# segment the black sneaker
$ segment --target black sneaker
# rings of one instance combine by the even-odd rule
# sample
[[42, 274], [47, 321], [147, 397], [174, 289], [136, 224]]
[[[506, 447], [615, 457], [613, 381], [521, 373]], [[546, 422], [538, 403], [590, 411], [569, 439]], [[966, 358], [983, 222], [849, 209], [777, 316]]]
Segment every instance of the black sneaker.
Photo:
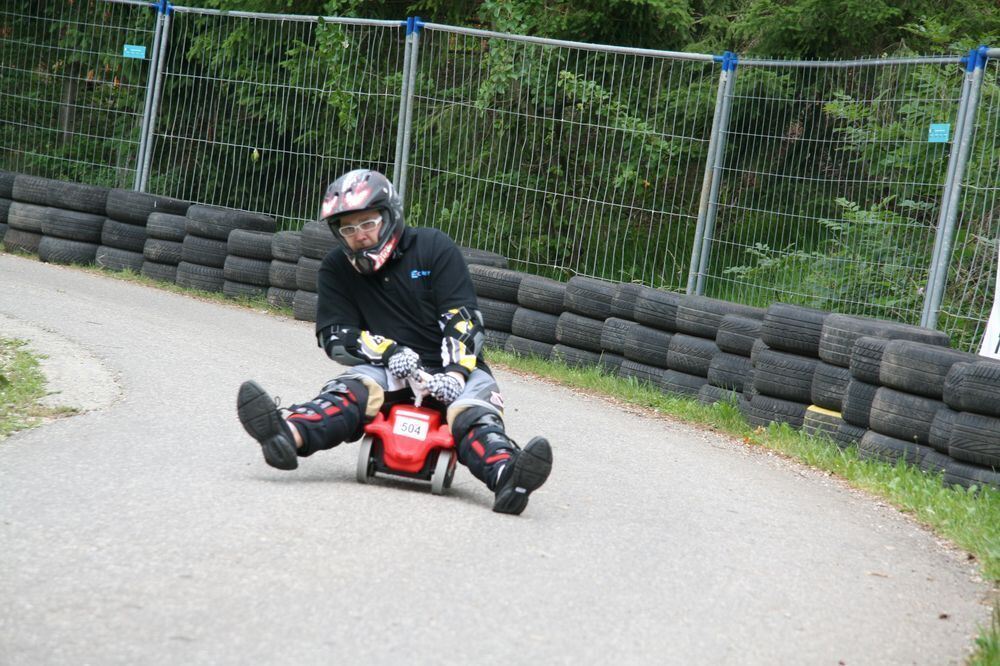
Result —
[[552, 452], [548, 440], [543, 437], [535, 437], [522, 449], [516, 454], [510, 471], [506, 473], [495, 494], [493, 511], [497, 512], [517, 515], [523, 512], [527, 505], [530, 493], [542, 486], [550, 474], [552, 463]]
[[273, 467], [284, 470], [292, 470], [297, 468], [297, 455], [293, 437], [288, 425], [282, 417], [276, 406], [275, 402], [260, 385], [253, 381], [247, 381], [241, 385], [238, 395], [238, 416], [247, 433], [257, 440], [261, 445], [266, 462]]

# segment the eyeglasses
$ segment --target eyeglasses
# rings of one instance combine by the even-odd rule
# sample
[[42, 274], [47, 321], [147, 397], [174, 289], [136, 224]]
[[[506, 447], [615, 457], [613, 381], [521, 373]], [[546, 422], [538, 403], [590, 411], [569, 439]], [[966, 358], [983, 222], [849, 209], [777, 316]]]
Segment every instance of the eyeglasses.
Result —
[[355, 235], [359, 230], [367, 232], [376, 228], [382, 222], [382, 217], [379, 213], [377, 216], [353, 225], [345, 225], [336, 228], [336, 232], [342, 237], [347, 238]]

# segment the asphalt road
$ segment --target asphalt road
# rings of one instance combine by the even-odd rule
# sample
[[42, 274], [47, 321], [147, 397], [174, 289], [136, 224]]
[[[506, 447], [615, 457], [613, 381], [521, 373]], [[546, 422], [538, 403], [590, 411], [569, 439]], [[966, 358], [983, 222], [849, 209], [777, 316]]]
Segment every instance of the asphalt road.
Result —
[[311, 457], [291, 474], [269, 468], [234, 416], [239, 382], [252, 377], [287, 403], [307, 399], [339, 369], [315, 346], [311, 325], [0, 253], [0, 335], [30, 338], [35, 349], [49, 353], [46, 371], [58, 378], [54, 400], [91, 410], [0, 441], [0, 664], [478, 663], [863, 664], [961, 664], [989, 611], [983, 601], [989, 590], [968, 558], [895, 510], [826, 476], [716, 434], [638, 413], [531, 378], [498, 372], [508, 407], [508, 429], [522, 441], [542, 431], [554, 442], [554, 474], [519, 518], [491, 513], [491, 494], [461, 467], [451, 495], [437, 498], [422, 486], [385, 480], [366, 486], [354, 482], [356, 448], [349, 444]]

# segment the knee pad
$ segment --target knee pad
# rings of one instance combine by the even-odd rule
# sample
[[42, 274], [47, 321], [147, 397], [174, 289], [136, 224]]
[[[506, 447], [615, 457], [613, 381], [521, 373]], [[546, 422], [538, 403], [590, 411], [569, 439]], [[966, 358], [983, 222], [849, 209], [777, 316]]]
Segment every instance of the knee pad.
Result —
[[302, 436], [303, 445], [298, 451], [299, 457], [307, 457], [316, 451], [330, 449], [345, 441], [360, 437], [363, 424], [363, 417], [368, 397], [368, 391], [361, 382], [351, 379], [330, 381], [311, 402], [293, 405], [289, 409], [291, 413], [287, 418], [288, 423], [297, 429]]
[[466, 409], [456, 416], [451, 425], [452, 433], [457, 442], [459, 461], [466, 465], [474, 476], [485, 482], [489, 490], [494, 490], [502, 468], [513, 457], [516, 446], [506, 435], [502, 418], [496, 413], [481, 407], [474, 406]]

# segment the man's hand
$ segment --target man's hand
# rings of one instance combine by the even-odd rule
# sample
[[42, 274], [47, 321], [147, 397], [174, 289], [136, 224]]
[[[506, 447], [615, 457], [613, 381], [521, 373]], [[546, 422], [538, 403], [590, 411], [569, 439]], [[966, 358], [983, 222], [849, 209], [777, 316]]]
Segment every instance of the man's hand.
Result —
[[399, 346], [389, 358], [386, 364], [387, 370], [395, 377], [401, 379], [407, 378], [420, 364], [420, 359], [418, 354], [409, 347]]
[[459, 397], [463, 391], [465, 386], [464, 380], [455, 374], [451, 373], [439, 373], [431, 376], [426, 385], [428, 391], [432, 397], [446, 405], [451, 403]]

